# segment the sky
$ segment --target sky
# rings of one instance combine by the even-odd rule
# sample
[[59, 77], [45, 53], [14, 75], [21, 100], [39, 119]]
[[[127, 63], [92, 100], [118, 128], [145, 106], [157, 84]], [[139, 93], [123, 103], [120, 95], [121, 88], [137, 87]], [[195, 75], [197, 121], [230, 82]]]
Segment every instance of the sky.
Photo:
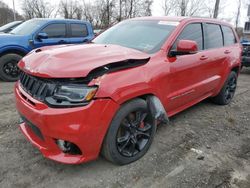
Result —
[[[234, 19], [235, 17], [237, 4], [238, 0], [221, 0], [223, 14], [219, 14], [219, 19], [220, 17], [227, 21], [232, 22], [230, 23], [234, 24]], [[162, 3], [163, 0], [154, 0], [154, 2], [152, 6], [152, 15], [155, 16], [163, 16]], [[250, 0], [241, 0], [245, 3], [244, 4], [241, 9], [240, 24], [238, 25], [242, 27], [244, 26], [244, 22], [248, 20], [247, 15], [247, 8], [246, 4], [250, 4]], [[14, 0], [15, 2], [16, 11], [20, 13], [22, 13], [21, 6], [21, 0]], [[5, 3], [11, 8], [13, 7], [13, 0], [0, 0], [1, 1]], [[58, 4], [60, 0], [53, 0], [53, 3]], [[214, 0], [210, 0], [211, 2]]]

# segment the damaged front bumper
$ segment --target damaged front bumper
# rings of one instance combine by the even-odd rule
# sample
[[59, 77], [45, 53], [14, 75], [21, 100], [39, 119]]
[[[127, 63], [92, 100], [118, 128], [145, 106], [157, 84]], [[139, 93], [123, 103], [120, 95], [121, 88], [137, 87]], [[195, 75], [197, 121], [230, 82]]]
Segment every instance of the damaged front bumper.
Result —
[[[22, 121], [20, 124], [20, 129], [26, 137], [34, 146], [38, 148], [45, 157], [55, 161], [70, 164], [76, 164], [85, 162], [96, 159], [98, 156], [101, 148], [102, 142], [112, 118], [119, 107], [119, 105], [110, 99], [98, 99], [91, 101], [89, 105], [85, 106], [70, 108], [50, 108], [45, 104], [31, 97], [20, 87], [18, 82], [15, 87], [16, 103], [17, 109], [22, 117]], [[73, 144], [79, 148], [80, 152], [73, 154], [64, 152], [60, 147], [58, 140], [62, 140]]]

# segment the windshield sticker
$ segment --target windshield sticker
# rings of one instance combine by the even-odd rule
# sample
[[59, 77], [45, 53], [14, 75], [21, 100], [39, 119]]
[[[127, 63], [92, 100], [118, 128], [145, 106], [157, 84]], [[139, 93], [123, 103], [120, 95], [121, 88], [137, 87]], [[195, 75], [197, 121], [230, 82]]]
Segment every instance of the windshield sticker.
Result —
[[158, 24], [163, 25], [167, 25], [176, 26], [180, 23], [179, 22], [171, 21], [159, 21]]

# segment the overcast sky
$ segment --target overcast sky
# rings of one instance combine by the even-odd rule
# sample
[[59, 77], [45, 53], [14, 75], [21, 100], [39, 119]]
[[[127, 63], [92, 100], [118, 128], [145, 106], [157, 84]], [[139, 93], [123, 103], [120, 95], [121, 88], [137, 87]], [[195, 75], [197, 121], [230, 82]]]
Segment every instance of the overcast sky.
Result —
[[[235, 17], [237, 4], [238, 0], [221, 0], [222, 8], [223, 13], [218, 16], [234, 24], [234, 19]], [[162, 3], [163, 0], [154, 0], [154, 2], [152, 8], [152, 12], [153, 16], [163, 16]], [[250, 5], [250, 0], [242, 0], [245, 2], [241, 9], [240, 26], [244, 27], [244, 22], [247, 21], [247, 11], [246, 4], [249, 3]], [[23, 0], [15, 0], [15, 2], [16, 10], [20, 13], [22, 13], [21, 6], [21, 1]], [[12, 0], [0, 0], [7, 4], [12, 8], [13, 6], [12, 2], [14, 1]], [[60, 0], [53, 0], [54, 5], [55, 4], [58, 4]], [[209, 0], [212, 2], [215, 0]]]

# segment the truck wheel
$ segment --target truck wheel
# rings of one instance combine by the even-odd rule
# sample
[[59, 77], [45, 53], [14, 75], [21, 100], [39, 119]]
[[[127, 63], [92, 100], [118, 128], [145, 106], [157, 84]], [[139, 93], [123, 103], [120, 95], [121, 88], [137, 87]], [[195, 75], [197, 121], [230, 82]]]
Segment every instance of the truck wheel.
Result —
[[229, 75], [229, 76], [223, 87], [218, 95], [212, 98], [212, 101], [217, 104], [220, 105], [226, 105], [230, 103], [234, 96], [236, 90], [237, 82], [237, 72], [236, 74], [233, 70]]
[[153, 140], [154, 135], [156, 130], [156, 123], [153, 119], [148, 110], [146, 102], [142, 99], [135, 99], [122, 105], [114, 117], [111, 123], [108, 131], [104, 140], [102, 151], [102, 155], [108, 160], [114, 163], [121, 165], [127, 164], [135, 161], [142, 157], [146, 153], [150, 146]]
[[17, 66], [17, 64], [22, 58], [23, 57], [17, 54], [9, 53], [11, 54], [7, 54], [0, 57], [0, 78], [5, 81], [14, 81], [18, 80], [19, 76], [19, 72], [20, 72]]

